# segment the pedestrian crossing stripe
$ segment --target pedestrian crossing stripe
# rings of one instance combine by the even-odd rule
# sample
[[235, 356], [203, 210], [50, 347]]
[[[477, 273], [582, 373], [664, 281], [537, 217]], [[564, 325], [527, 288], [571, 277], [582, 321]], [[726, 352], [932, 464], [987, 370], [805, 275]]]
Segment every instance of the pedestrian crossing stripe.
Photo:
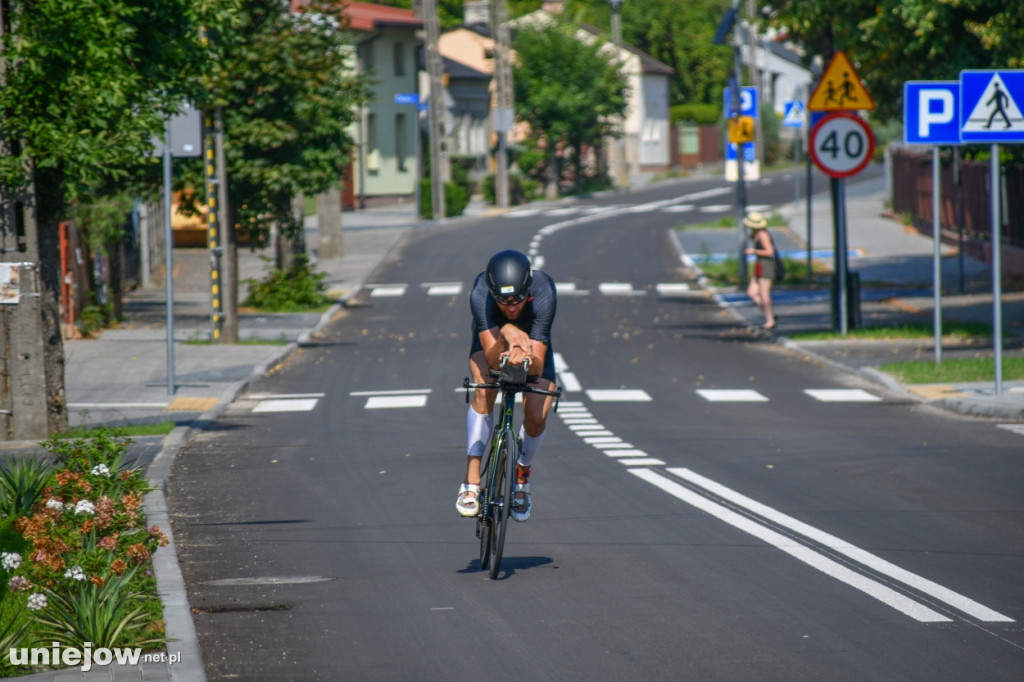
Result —
[[1001, 429], [1007, 430], [1013, 433], [1024, 436], [1024, 424], [997, 424], [996, 426]]
[[805, 389], [804, 393], [821, 402], [876, 402], [882, 400], [879, 397], [860, 389]]
[[710, 402], [766, 402], [770, 399], [754, 390], [750, 389], [700, 389], [696, 391], [701, 397]]
[[254, 413], [306, 412], [311, 411], [315, 408], [318, 402], [318, 398], [279, 398], [275, 399], [267, 399], [259, 401], [252, 411]]
[[1024, 117], [1014, 98], [1013, 91], [1009, 89], [999, 72], [994, 72], [968, 116], [964, 119], [961, 133], [1024, 133]]

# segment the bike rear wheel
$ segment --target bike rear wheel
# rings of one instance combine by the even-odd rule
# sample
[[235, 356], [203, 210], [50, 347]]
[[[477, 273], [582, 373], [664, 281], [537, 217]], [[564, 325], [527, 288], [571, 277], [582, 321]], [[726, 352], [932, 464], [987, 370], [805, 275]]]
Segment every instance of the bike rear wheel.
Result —
[[500, 447], [500, 453], [495, 463], [494, 478], [495, 484], [492, 489], [495, 495], [495, 504], [492, 504], [493, 514], [490, 566], [490, 577], [495, 580], [499, 572], [513, 496], [513, 485], [515, 477], [516, 443], [516, 436], [510, 431], [506, 431], [503, 435]]

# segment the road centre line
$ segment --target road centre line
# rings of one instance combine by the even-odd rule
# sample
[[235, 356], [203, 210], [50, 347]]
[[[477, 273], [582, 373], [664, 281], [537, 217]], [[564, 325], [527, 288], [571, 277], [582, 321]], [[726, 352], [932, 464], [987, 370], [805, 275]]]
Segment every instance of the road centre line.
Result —
[[668, 468], [668, 472], [748, 510], [764, 518], [844, 555], [876, 571], [892, 578], [985, 622], [1015, 622], [1010, 618], [951, 590], [906, 570], [838, 538], [747, 497], [685, 468]]
[[836, 562], [780, 533], [760, 524], [741, 514], [709, 499], [649, 468], [632, 468], [630, 473], [671, 495], [769, 544], [833, 578], [845, 583], [881, 601], [891, 607], [920, 622], [952, 622], [949, 618], [912, 600], [906, 596]]
[[[356, 397], [367, 396], [401, 395], [429, 394], [432, 393], [432, 389], [409, 389], [405, 390], [390, 390], [368, 391], [353, 391], [348, 394]], [[457, 391], [463, 391], [464, 389], [458, 387]]]

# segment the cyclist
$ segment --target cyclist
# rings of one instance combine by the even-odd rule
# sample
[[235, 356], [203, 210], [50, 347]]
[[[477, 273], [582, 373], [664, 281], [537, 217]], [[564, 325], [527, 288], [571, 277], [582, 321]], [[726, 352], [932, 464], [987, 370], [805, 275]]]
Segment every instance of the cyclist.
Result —
[[[477, 276], [470, 297], [473, 335], [469, 361], [473, 383], [489, 382], [488, 369], [499, 369], [502, 357], [507, 357], [509, 363], [517, 365], [529, 359], [528, 375], [538, 377], [536, 387], [553, 391], [555, 382], [555, 370], [550, 333], [556, 310], [556, 287], [551, 277], [540, 271], [534, 271], [527, 255], [514, 250], [503, 250], [492, 256], [485, 270]], [[480, 472], [481, 458], [490, 441], [493, 427], [493, 409], [497, 391], [493, 389], [476, 389], [467, 416], [467, 472], [457, 498], [456, 507], [460, 515], [468, 517], [476, 516], [479, 510]], [[515, 496], [509, 513], [517, 521], [526, 521], [532, 509], [529, 479], [533, 459], [542, 442], [552, 397], [528, 393], [523, 395], [524, 421], [519, 433], [523, 448], [516, 466]]]

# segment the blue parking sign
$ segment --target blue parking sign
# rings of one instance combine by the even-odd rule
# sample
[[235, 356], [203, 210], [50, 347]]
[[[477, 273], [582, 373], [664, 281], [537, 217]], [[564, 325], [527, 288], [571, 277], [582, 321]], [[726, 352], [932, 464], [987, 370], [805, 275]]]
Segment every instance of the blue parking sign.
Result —
[[[744, 86], [740, 88], [740, 116], [750, 116], [754, 118], [758, 118], [758, 88], [750, 86]], [[731, 87], [727, 86], [723, 91], [724, 97], [724, 110], [728, 119], [732, 112], [731, 91]]]
[[960, 81], [906, 81], [904, 85], [904, 141], [908, 144], [922, 144], [949, 145], [960, 144]]

